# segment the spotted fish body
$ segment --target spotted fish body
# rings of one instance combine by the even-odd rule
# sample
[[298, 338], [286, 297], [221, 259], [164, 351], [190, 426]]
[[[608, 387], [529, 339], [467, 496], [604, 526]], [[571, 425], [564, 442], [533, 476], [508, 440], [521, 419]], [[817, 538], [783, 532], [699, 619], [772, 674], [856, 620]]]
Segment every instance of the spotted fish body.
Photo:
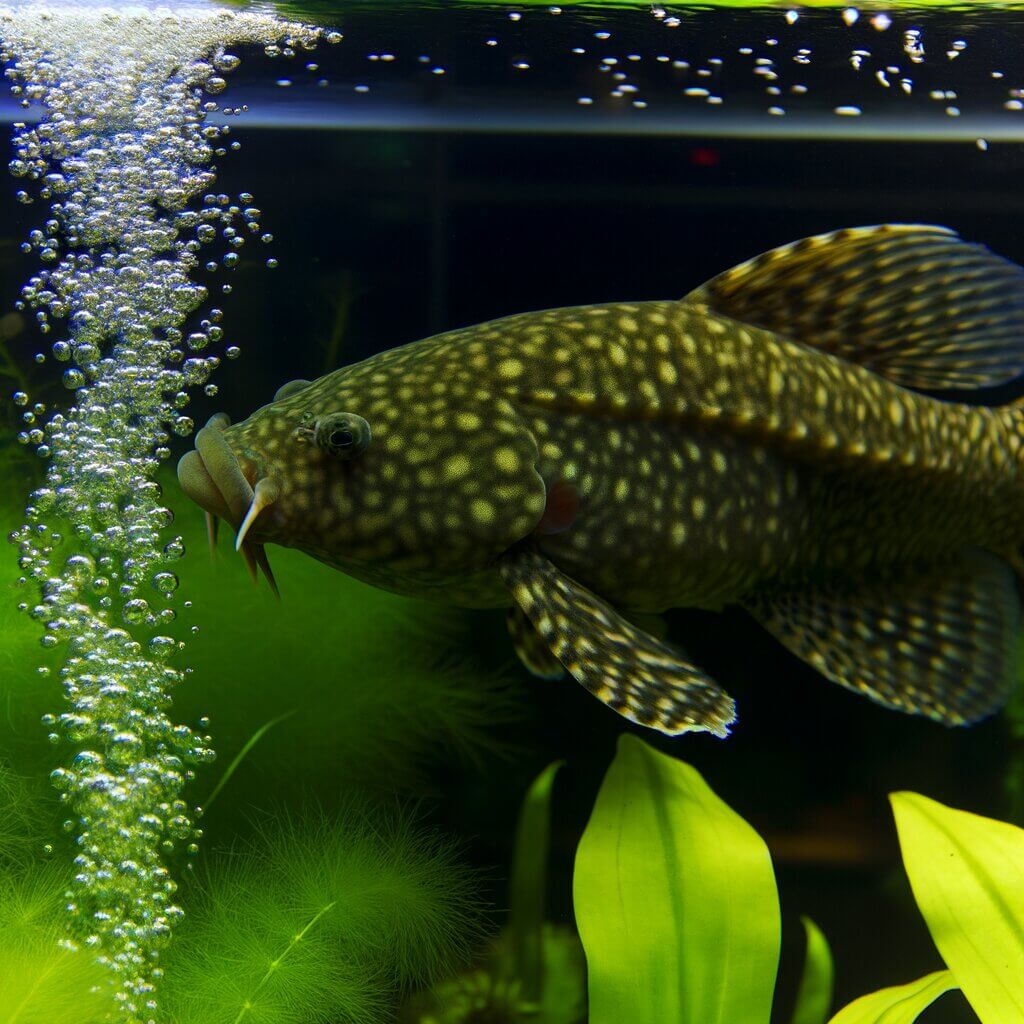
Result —
[[[948, 402], [920, 393], [1004, 382], [1024, 369], [1024, 272], [938, 228], [886, 226], [806, 239], [725, 273], [682, 300], [571, 308], [519, 315], [416, 342], [307, 383], [298, 381], [215, 442], [209, 434], [181, 466], [182, 484], [207, 510], [237, 523], [252, 544], [285, 543], [381, 587], [458, 604], [514, 607], [510, 627], [524, 661], [539, 676], [567, 672], [626, 716], [669, 732], [698, 728], [725, 733], [733, 703], [688, 657], [635, 625], [641, 615], [674, 607], [743, 604], [785, 643], [829, 677], [884, 703], [951, 722], [973, 721], [997, 707], [1010, 683], [1019, 613], [1010, 560], [1023, 542], [1022, 414], [1016, 406], [995, 409]], [[368, 442], [357, 458], [331, 446], [323, 425], [339, 421], [344, 444], [357, 423]], [[234, 458], [240, 481], [223, 487], [208, 463]], [[250, 497], [258, 479], [273, 500]]]

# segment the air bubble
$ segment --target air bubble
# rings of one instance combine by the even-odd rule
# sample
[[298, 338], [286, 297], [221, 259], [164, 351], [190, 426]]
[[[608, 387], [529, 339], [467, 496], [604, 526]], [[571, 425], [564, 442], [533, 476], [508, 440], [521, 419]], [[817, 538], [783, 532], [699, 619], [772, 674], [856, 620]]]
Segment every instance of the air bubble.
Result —
[[123, 609], [123, 617], [125, 622], [131, 624], [140, 624], [145, 622], [149, 614], [149, 606], [147, 600], [140, 598], [127, 601]]

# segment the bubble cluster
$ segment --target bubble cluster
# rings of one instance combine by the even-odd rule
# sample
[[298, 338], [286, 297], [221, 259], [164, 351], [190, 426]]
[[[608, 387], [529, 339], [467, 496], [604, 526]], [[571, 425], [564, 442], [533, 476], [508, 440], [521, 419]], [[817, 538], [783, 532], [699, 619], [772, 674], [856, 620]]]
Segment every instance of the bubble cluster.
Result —
[[191, 389], [205, 385], [219, 362], [221, 311], [207, 307], [207, 289], [195, 279], [200, 269], [231, 268], [246, 240], [264, 235], [252, 196], [216, 194], [213, 159], [226, 153], [229, 128], [206, 122], [238, 59], [226, 47], [255, 42], [284, 57], [316, 47], [321, 31], [263, 15], [213, 9], [54, 7], [30, 5], [0, 12], [2, 53], [15, 97], [42, 105], [38, 124], [16, 123], [10, 172], [25, 184], [17, 197], [24, 203], [42, 202], [46, 212], [23, 246], [43, 265], [23, 288], [19, 308], [33, 310], [41, 332], [61, 336], [50, 346], [73, 404], [54, 415], [22, 393], [13, 396], [25, 425], [19, 439], [47, 460], [47, 483], [30, 496], [24, 525], [13, 534], [29, 599], [22, 606], [43, 627], [42, 646], [63, 648], [64, 710], [44, 720], [51, 739], [71, 752], [51, 777], [69, 811], [66, 827], [77, 838], [76, 874], [68, 894], [69, 944], [89, 948], [110, 971], [116, 1021], [153, 1021], [161, 949], [180, 915], [167, 857], [179, 843], [192, 851], [200, 832], [182, 793], [196, 767], [213, 759], [209, 738], [170, 718], [171, 694], [187, 673], [176, 661], [183, 644], [171, 634], [179, 583], [172, 566], [185, 553], [182, 539], [168, 533], [174, 518], [154, 477], [169, 453], [169, 438], [194, 429], [186, 410]]

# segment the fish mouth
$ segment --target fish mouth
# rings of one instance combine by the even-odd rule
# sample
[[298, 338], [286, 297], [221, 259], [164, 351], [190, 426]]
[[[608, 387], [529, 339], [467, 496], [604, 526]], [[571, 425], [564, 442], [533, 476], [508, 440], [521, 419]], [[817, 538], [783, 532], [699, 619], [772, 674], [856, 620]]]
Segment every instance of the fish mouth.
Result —
[[249, 535], [260, 514], [280, 497], [280, 484], [271, 476], [257, 477], [256, 467], [247, 460], [244, 468], [224, 436], [224, 429], [231, 424], [225, 413], [217, 413], [196, 433], [194, 449], [183, 456], [177, 466], [178, 480], [185, 494], [204, 510], [211, 552], [215, 551], [218, 525], [221, 518], [236, 529], [235, 550], [242, 555], [251, 578], [257, 584], [262, 570], [275, 597], [280, 595], [264, 546]]

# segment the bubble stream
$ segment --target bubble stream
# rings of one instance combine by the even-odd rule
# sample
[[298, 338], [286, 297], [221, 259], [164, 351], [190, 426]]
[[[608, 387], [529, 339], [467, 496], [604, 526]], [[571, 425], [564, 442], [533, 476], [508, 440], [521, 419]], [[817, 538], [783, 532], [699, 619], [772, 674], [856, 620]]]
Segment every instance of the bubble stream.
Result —
[[264, 235], [254, 197], [216, 194], [214, 159], [227, 153], [230, 128], [206, 123], [238, 60], [228, 46], [259, 43], [272, 56], [311, 51], [322, 31], [266, 15], [211, 8], [65, 7], [0, 8], [1, 51], [14, 96], [42, 108], [37, 124], [15, 123], [10, 171], [22, 184], [18, 201], [44, 205], [43, 219], [23, 245], [43, 266], [23, 287], [18, 307], [33, 310], [41, 332], [61, 335], [51, 348], [73, 403], [44, 422], [45, 408], [16, 395], [25, 428], [18, 438], [47, 461], [46, 484], [31, 495], [23, 526], [13, 534], [27, 593], [23, 608], [43, 626], [42, 647], [62, 647], [64, 709], [45, 718], [52, 740], [71, 753], [51, 776], [68, 810], [67, 828], [76, 838], [75, 877], [68, 894], [68, 947], [85, 947], [109, 970], [114, 1021], [156, 1021], [160, 952], [181, 915], [168, 858], [179, 844], [194, 852], [201, 831], [182, 793], [197, 767], [212, 760], [211, 738], [171, 719], [171, 696], [188, 672], [177, 662], [185, 642], [172, 635], [179, 590], [173, 564], [185, 553], [181, 538], [167, 534], [174, 520], [154, 476], [169, 453], [169, 438], [191, 433], [190, 390], [204, 386], [220, 362], [221, 316], [196, 276], [203, 270], [232, 268], [244, 246]]

